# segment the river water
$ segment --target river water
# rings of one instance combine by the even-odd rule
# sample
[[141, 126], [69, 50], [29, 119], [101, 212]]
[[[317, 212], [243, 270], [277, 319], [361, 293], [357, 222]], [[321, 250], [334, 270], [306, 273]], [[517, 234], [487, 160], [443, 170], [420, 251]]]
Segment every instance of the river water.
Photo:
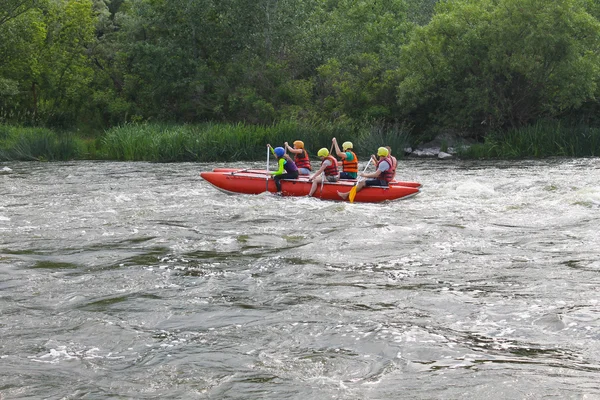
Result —
[[[488, 162], [401, 160], [398, 178], [422, 182], [422, 192], [414, 198], [381, 204], [327, 202], [316, 199], [222, 194], [200, 178], [199, 172], [226, 165], [93, 162], [49, 163], [0, 163], [0, 399], [344, 399], [600, 399], [600, 159], [557, 159], [540, 161]], [[262, 168], [264, 163], [238, 164], [226, 166]]]

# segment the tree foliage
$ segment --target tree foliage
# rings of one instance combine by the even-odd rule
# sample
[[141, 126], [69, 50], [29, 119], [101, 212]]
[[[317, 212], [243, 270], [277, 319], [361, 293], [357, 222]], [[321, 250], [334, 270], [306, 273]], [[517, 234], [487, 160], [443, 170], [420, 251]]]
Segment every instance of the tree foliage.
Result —
[[53, 126], [105, 128], [132, 121], [227, 122], [270, 124], [283, 119], [391, 123], [423, 130], [453, 128], [472, 136], [490, 130], [527, 125], [543, 119], [576, 119], [598, 124], [600, 61], [600, 7], [595, 0], [256, 0], [7, 0], [0, 3], [0, 122]]
[[89, 0], [66, 1], [57, 0], [30, 2], [20, 2], [20, 16], [17, 11], [13, 11], [13, 17], [0, 26], [0, 118], [24, 122], [66, 126], [71, 126], [81, 116], [80, 112], [85, 109], [85, 99], [92, 93], [89, 84], [92, 72], [87, 50], [94, 37], [94, 18]]
[[513, 127], [525, 125], [541, 118], [556, 117], [579, 107], [598, 93], [600, 58], [600, 23], [587, 12], [584, 2], [576, 0], [557, 0], [550, 2], [539, 0], [466, 0], [440, 3], [435, 16], [428, 25], [416, 29], [409, 44], [404, 48], [402, 74], [398, 95], [400, 105], [405, 109], [434, 117], [439, 124], [471, 130], [482, 124], [494, 127]]
[[11, 20], [16, 18], [38, 5], [39, 1], [37, 0], [4, 0], [2, 4], [0, 4], [0, 26], [3, 25]]
[[361, 2], [341, 0], [331, 9], [324, 37], [328, 39], [331, 50], [329, 58], [317, 69], [320, 92], [318, 102], [329, 117], [341, 116], [361, 120], [365, 119], [369, 120], [382, 118], [394, 120], [398, 116], [394, 93], [397, 82], [392, 79], [390, 72], [398, 68], [400, 55], [408, 33], [412, 28], [412, 24], [407, 21], [407, 11], [406, 4], [400, 0]]

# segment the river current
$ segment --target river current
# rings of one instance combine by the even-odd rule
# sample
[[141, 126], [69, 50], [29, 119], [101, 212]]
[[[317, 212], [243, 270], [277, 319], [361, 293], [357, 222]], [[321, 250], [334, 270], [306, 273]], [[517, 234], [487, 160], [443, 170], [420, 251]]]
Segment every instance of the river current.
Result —
[[234, 164], [169, 164], [97, 162], [40, 163], [0, 163], [0, 399], [547, 399], [600, 399], [600, 158], [503, 162], [416, 160], [400, 160], [398, 178], [423, 183], [421, 193], [413, 198], [380, 204], [329, 202], [316, 199], [222, 194], [200, 178], [199, 172], [222, 166], [264, 168], [264, 163]]

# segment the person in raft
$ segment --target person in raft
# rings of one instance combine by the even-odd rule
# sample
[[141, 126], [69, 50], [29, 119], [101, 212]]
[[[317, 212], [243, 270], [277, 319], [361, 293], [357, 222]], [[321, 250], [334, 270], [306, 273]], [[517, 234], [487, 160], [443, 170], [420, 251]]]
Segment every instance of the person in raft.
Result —
[[[392, 163], [392, 171], [393, 169], [392, 176], [392, 180], [394, 180], [396, 175], [397, 163], [397, 159], [392, 155], [392, 151], [390, 146], [385, 146], [385, 148], [389, 151], [388, 155]], [[377, 161], [378, 161], [376, 156], [371, 154], [371, 158], [374, 164], [376, 165]]]
[[388, 151], [388, 155], [392, 163], [391, 167], [392, 169], [392, 175], [391, 180], [394, 180], [396, 175], [397, 163], [397, 159], [392, 154], [391, 147], [389, 146], [385, 146]]
[[281, 147], [277, 147], [273, 149], [270, 144], [267, 145], [278, 160], [278, 170], [271, 173], [275, 182], [277, 190], [277, 194], [281, 195], [282, 190], [281, 185], [281, 179], [297, 179], [299, 175], [297, 166], [291, 158], [286, 154], [285, 150]]
[[[377, 153], [378, 157], [376, 167], [376, 171], [372, 173], [361, 173], [360, 176], [368, 179], [359, 181], [356, 186], [356, 193], [366, 186], [378, 186], [387, 187], [392, 178], [393, 171], [392, 168], [392, 161], [389, 156], [389, 150], [385, 147], [379, 147]], [[350, 192], [343, 193], [338, 191], [338, 195], [344, 200], [348, 198]]]
[[310, 191], [308, 195], [309, 197], [313, 195], [319, 183], [321, 183], [324, 179], [330, 182], [337, 182], [339, 179], [339, 174], [337, 161], [334, 157], [329, 154], [329, 150], [325, 148], [321, 148], [317, 154], [322, 161], [321, 167], [308, 180], [313, 182]]
[[312, 170], [309, 157], [307, 152], [304, 147], [304, 143], [299, 140], [293, 141], [293, 148], [289, 146], [288, 142], [284, 142], [285, 149], [289, 152], [295, 154], [294, 162], [298, 168], [299, 175], [310, 175]]
[[342, 171], [340, 174], [340, 179], [356, 179], [358, 172], [358, 159], [356, 155], [353, 151], [353, 145], [351, 142], [347, 141], [342, 144], [343, 151], [340, 151], [336, 138], [334, 137], [332, 141], [336, 151], [337, 156], [341, 158], [342, 164]]

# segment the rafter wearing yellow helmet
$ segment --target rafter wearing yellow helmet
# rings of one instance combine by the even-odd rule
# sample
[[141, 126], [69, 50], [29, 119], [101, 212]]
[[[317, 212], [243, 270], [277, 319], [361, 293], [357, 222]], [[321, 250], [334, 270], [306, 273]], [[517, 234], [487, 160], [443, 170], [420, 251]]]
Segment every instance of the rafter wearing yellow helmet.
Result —
[[[343, 199], [349, 199], [353, 201], [355, 195], [366, 186], [374, 186], [387, 187], [393, 176], [393, 163], [389, 156], [390, 152], [386, 147], [379, 147], [377, 151], [378, 158], [376, 158], [376, 171], [371, 173], [360, 173], [361, 179], [359, 179], [355, 187], [351, 189], [351, 191], [343, 193], [338, 191], [338, 195]], [[375, 159], [375, 155], [371, 157]]]
[[342, 164], [342, 171], [340, 174], [340, 179], [356, 179], [358, 172], [358, 159], [357, 155], [353, 152], [353, 143], [349, 141], [344, 142], [342, 145], [343, 152], [339, 147], [335, 136], [332, 140], [337, 156], [341, 158]]
[[312, 185], [308, 197], [313, 196], [316, 191], [318, 184], [324, 182], [325, 180], [329, 182], [336, 182], [339, 180], [339, 176], [338, 165], [337, 160], [333, 156], [329, 154], [329, 150], [326, 148], [321, 148], [317, 154], [321, 159], [322, 163], [320, 167], [309, 179], [312, 183]]

